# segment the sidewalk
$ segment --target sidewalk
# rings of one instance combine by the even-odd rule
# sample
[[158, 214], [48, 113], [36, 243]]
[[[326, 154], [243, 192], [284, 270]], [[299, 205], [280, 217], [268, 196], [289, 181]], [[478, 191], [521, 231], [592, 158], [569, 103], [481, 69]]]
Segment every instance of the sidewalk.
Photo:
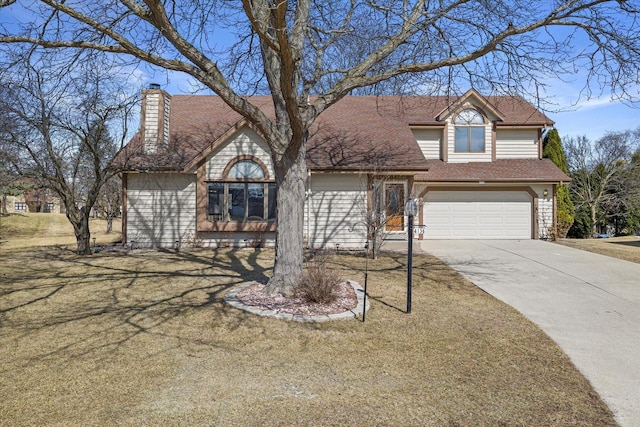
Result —
[[[388, 239], [384, 241], [381, 247], [381, 251], [407, 253], [408, 249], [408, 242], [406, 239], [406, 235], [401, 235], [396, 238], [392, 239]], [[418, 254], [422, 254], [426, 253], [422, 248], [420, 243], [421, 241], [414, 237], [413, 246], [413, 253]]]

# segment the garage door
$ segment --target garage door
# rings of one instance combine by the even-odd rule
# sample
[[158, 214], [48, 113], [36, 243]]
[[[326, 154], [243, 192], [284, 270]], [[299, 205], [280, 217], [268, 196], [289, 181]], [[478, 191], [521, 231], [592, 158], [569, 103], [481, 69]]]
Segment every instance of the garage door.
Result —
[[427, 225], [425, 238], [430, 239], [530, 239], [532, 234], [532, 198], [526, 191], [432, 191], [427, 193], [425, 205], [423, 223]]

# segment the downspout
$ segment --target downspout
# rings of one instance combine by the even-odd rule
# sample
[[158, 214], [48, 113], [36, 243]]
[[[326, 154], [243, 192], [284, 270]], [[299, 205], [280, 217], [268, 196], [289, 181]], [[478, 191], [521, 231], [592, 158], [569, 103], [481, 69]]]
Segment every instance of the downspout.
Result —
[[128, 214], [127, 206], [128, 202], [128, 173], [122, 173], [121, 178], [121, 185], [122, 183], [121, 192], [121, 225], [122, 245], [126, 246], [127, 242]]
[[311, 243], [311, 205], [312, 201], [311, 180], [311, 173], [310, 169], [307, 169], [307, 201], [306, 205], [307, 215], [307, 222], [306, 226], [307, 230], [307, 247], [310, 247]]

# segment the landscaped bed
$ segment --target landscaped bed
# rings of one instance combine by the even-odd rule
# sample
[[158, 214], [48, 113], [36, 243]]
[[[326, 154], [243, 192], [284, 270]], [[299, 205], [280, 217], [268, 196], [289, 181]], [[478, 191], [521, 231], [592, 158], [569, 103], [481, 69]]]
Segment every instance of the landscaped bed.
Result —
[[[222, 298], [232, 286], [248, 280], [264, 281], [271, 272], [273, 251], [233, 250], [105, 252], [82, 258], [65, 249], [40, 248], [0, 252], [0, 425], [417, 425], [525, 425], [529, 426], [616, 425], [610, 412], [558, 347], [534, 325], [507, 306], [477, 289], [435, 258], [419, 255], [414, 257], [412, 314], [405, 314], [406, 254], [385, 255], [370, 263], [368, 286], [371, 305], [364, 323], [357, 319], [316, 324], [289, 322], [256, 316], [224, 304]], [[344, 277], [363, 283], [364, 256], [342, 253], [328, 258], [331, 265], [342, 270]]]

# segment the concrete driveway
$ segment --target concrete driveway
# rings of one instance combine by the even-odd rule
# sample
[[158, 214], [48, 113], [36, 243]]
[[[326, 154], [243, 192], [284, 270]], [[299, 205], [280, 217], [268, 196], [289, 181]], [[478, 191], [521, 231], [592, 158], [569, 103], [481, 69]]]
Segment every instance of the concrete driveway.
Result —
[[547, 242], [531, 240], [498, 240], [472, 241], [431, 240], [419, 242], [421, 249], [440, 258], [482, 289], [515, 308], [543, 329], [562, 348], [609, 406], [622, 426], [640, 426], [640, 265]]

